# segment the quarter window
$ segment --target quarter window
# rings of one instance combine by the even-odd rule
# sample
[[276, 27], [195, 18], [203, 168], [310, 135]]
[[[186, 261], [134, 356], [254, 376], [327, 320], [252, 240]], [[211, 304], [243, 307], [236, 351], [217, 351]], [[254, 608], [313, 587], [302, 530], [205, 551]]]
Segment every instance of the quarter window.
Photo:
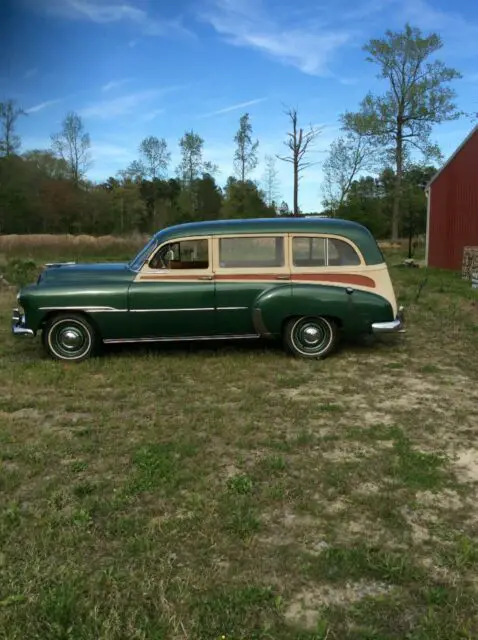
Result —
[[292, 244], [292, 256], [294, 266], [301, 267], [349, 266], [360, 265], [360, 259], [354, 248], [348, 243], [342, 240], [333, 238], [307, 237], [294, 237]]
[[169, 243], [159, 249], [149, 263], [150, 268], [155, 269], [208, 269], [209, 265], [208, 239], [198, 239], [196, 240], [187, 240]]
[[219, 239], [219, 259], [220, 267], [227, 268], [257, 268], [280, 267], [284, 266], [285, 262], [284, 255], [284, 237], [265, 237], [245, 237], [223, 238]]

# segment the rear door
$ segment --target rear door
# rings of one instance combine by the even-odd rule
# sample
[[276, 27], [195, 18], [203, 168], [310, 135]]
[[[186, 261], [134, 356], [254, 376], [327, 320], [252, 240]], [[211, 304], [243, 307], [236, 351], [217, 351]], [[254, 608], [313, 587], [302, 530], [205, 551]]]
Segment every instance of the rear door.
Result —
[[214, 239], [214, 274], [216, 285], [216, 332], [222, 335], [253, 335], [257, 333], [253, 321], [253, 313], [257, 298], [266, 291], [278, 287], [290, 289], [290, 271], [287, 258], [288, 246], [286, 234], [249, 234], [247, 235], [224, 235]]

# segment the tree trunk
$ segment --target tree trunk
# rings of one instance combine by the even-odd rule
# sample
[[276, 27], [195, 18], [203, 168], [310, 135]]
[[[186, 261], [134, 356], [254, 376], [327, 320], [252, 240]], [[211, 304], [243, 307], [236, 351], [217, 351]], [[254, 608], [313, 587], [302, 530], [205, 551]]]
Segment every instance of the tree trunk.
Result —
[[293, 208], [293, 216], [299, 216], [298, 199], [298, 180], [299, 174], [298, 159], [294, 159], [294, 185]]
[[403, 149], [402, 128], [400, 122], [397, 129], [396, 146], [395, 157], [396, 155], [396, 171], [394, 193], [393, 199], [392, 222], [392, 227], [391, 242], [397, 242], [399, 238], [400, 207], [401, 201], [401, 188], [403, 168]]

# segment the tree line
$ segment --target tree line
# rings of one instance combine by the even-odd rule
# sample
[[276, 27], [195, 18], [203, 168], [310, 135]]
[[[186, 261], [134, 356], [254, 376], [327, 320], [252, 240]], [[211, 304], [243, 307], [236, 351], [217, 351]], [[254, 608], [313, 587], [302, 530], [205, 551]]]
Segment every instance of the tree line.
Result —
[[[164, 138], [151, 135], [140, 141], [137, 160], [102, 183], [94, 183], [86, 178], [91, 165], [91, 141], [80, 116], [72, 111], [66, 115], [60, 131], [52, 135], [50, 148], [20, 152], [21, 142], [16, 130], [18, 119], [27, 115], [13, 100], [0, 102], [0, 233], [68, 232], [73, 233], [124, 233], [134, 230], [150, 232], [169, 224], [194, 220], [285, 215], [302, 215], [299, 205], [300, 179], [304, 171], [318, 164], [310, 153], [323, 132], [319, 127], [301, 127], [297, 108], [287, 107], [284, 113], [290, 125], [284, 141], [286, 153], [265, 156], [263, 179], [259, 181], [250, 179], [259, 163], [259, 141], [255, 139], [249, 113], [242, 114], [234, 140], [234, 176], [228, 177], [222, 189], [217, 182], [218, 167], [205, 158], [205, 141], [196, 131], [189, 130], [179, 139], [180, 161], [174, 172], [171, 167], [171, 153]], [[434, 57], [444, 44], [436, 33], [426, 35], [407, 24], [401, 32], [387, 31], [382, 39], [373, 39], [364, 46], [367, 58], [377, 69], [385, 87], [382, 95], [366, 94], [357, 111], [347, 111], [341, 115], [341, 135], [333, 142], [323, 163], [322, 213], [353, 219], [367, 225], [376, 235], [396, 240], [400, 235], [424, 231], [426, 206], [423, 188], [436, 169], [435, 163], [441, 160], [440, 150], [432, 141], [433, 126], [462, 116], [454, 102], [456, 95], [450, 83], [462, 76]], [[292, 210], [281, 198], [276, 159], [291, 166], [293, 181]]]

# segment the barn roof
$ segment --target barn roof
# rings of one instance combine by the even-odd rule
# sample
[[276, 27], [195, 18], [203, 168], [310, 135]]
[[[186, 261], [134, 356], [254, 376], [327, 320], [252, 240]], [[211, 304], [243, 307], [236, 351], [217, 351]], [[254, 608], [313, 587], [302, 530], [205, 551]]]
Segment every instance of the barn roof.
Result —
[[476, 125], [471, 131], [448, 159], [438, 171], [434, 175], [426, 185], [425, 190], [428, 190], [432, 184], [445, 169], [454, 159], [458, 154], [465, 146], [474, 135], [474, 134], [478, 132], [478, 125]]

